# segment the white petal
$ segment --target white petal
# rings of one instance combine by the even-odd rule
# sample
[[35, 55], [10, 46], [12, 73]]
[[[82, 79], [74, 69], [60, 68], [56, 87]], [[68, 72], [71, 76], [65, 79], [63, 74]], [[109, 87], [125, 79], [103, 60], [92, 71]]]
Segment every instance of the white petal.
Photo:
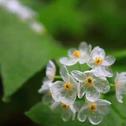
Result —
[[75, 70], [71, 72], [71, 73], [74, 79], [75, 78], [77, 81], [82, 82], [84, 81], [84, 76], [83, 72], [77, 71], [79, 70]]
[[77, 117], [77, 119], [81, 122], [85, 122], [87, 117], [87, 106], [83, 106], [79, 111]]
[[69, 66], [76, 64], [78, 61], [78, 59], [72, 58], [64, 57], [60, 59], [60, 63], [64, 65]]
[[74, 104], [70, 105], [70, 108], [73, 113], [76, 113], [76, 110], [74, 105], [72, 105]]
[[103, 116], [96, 112], [92, 112], [92, 114], [91, 112], [88, 118], [90, 123], [94, 125], [97, 125], [101, 123], [103, 119]]
[[93, 74], [97, 77], [112, 77], [113, 75], [110, 69], [105, 67], [95, 67], [95, 68], [91, 70]]
[[86, 95], [87, 100], [94, 102], [95, 101], [100, 97], [100, 93], [94, 88], [91, 88], [87, 90]]
[[91, 50], [92, 46], [87, 44], [86, 42], [81, 42], [80, 47], [79, 45], [79, 50], [83, 52], [89, 52], [87, 53], [91, 52]]
[[125, 84], [116, 84], [116, 97], [118, 101], [118, 102], [123, 103], [123, 96], [126, 95], [126, 81]]
[[54, 110], [59, 106], [60, 102], [53, 102], [51, 106], [50, 105], [51, 110]]
[[63, 86], [64, 82], [60, 81], [56, 81], [51, 87], [50, 90], [53, 98], [56, 102], [60, 102], [61, 98], [61, 93], [63, 90]]
[[92, 47], [90, 46], [92, 45], [88, 45], [86, 42], [82, 42], [80, 45], [79, 49], [81, 53], [81, 56], [79, 62], [81, 64], [87, 63], [89, 59], [89, 56], [91, 52]]
[[112, 56], [106, 56], [103, 63], [104, 66], [109, 66], [113, 64], [114, 64], [115, 60], [116, 59]]
[[95, 88], [99, 91], [98, 92], [102, 93], [106, 93], [110, 90], [110, 86], [108, 81], [106, 80], [108, 79], [104, 79], [96, 78], [95, 84]]
[[48, 78], [48, 79], [53, 81], [56, 73], [56, 68], [55, 64], [51, 61], [49, 61], [49, 62], [46, 69], [46, 75]]
[[66, 66], [62, 66], [60, 70], [60, 74], [62, 78], [65, 82], [69, 81], [70, 77], [69, 76], [68, 70], [67, 70]]
[[116, 91], [116, 96], [117, 100], [119, 103], [123, 103], [123, 95], [122, 94], [118, 92], [118, 94]]
[[126, 72], [120, 72], [122, 73], [118, 73], [116, 74], [115, 83], [117, 83], [118, 81], [119, 84], [124, 85], [126, 84]]
[[77, 95], [76, 90], [69, 91], [63, 90], [60, 95], [61, 97], [60, 98], [61, 102], [62, 102], [69, 105], [73, 104], [75, 102], [76, 98]]
[[122, 72], [122, 73], [117, 74], [115, 80], [115, 82], [116, 86], [115, 84], [116, 88], [116, 97], [118, 101], [118, 102], [123, 103], [123, 95], [126, 95], [126, 72]]
[[39, 88], [38, 92], [41, 93], [48, 91], [50, 86], [48, 85], [52, 85], [49, 83], [53, 83], [52, 82], [48, 80], [44, 80], [42, 85], [40, 89]]
[[43, 105], [44, 104], [50, 105], [52, 103], [52, 99], [53, 100], [51, 95], [50, 92], [48, 92], [45, 94], [44, 95], [42, 98]]
[[105, 55], [105, 53], [104, 49], [101, 48], [97, 46], [97, 47], [94, 48], [91, 53], [91, 56], [94, 60], [96, 57], [100, 57], [104, 59]]
[[80, 65], [81, 64], [88, 63], [90, 56], [89, 58], [89, 54], [85, 53], [81, 53], [82, 55], [79, 60]]
[[72, 117], [73, 114], [71, 110], [64, 110], [63, 112], [62, 110], [62, 115], [61, 116], [62, 120], [66, 122], [67, 121], [69, 121]]
[[78, 86], [78, 98], [82, 98], [85, 94], [87, 90], [86, 85], [85, 87], [83, 83], [80, 83]]
[[97, 109], [99, 110], [97, 110], [100, 114], [105, 115], [109, 113], [111, 102], [107, 101], [108, 100], [99, 99], [96, 101], [97, 105]]

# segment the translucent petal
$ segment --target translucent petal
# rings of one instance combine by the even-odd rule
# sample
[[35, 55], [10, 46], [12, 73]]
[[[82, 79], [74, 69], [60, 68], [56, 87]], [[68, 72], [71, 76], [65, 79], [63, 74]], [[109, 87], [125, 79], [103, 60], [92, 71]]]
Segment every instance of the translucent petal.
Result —
[[116, 97], [118, 101], [118, 102], [123, 103], [123, 95], [126, 95], [126, 83], [124, 84], [116, 84]]
[[60, 70], [60, 74], [61, 76], [65, 82], [69, 81], [70, 78], [69, 75], [67, 68], [64, 66], [62, 66]]
[[91, 70], [93, 74], [97, 77], [112, 77], [113, 75], [110, 69], [105, 67], [95, 67], [95, 68]]
[[126, 85], [126, 72], [120, 72], [122, 73], [118, 73], [116, 74], [115, 83], [118, 83], [122, 85]]
[[83, 58], [82, 56], [79, 61], [80, 64], [83, 64], [88, 62], [88, 57]]
[[76, 113], [76, 109], [73, 103], [71, 106], [70, 104], [70, 108], [73, 113]]
[[79, 47], [79, 49], [82, 53], [83, 52], [89, 53], [90, 52], [92, 47], [90, 46], [92, 45], [88, 45], [86, 42], [82, 42]]
[[50, 110], [54, 110], [59, 106], [60, 102], [53, 102], [50, 107], [52, 109]]
[[84, 86], [84, 83], [80, 83], [78, 87], [78, 98], [82, 98], [85, 94], [87, 90], [86, 86]]
[[81, 64], [87, 63], [89, 61], [90, 51], [91, 53], [91, 48], [92, 48], [90, 44], [89, 46], [86, 42], [82, 42], [80, 45], [79, 49], [81, 53], [81, 56], [79, 62]]
[[121, 72], [123, 73], [117, 73], [115, 80], [116, 92], [116, 97], [118, 101], [118, 102], [123, 103], [123, 95], [126, 94], [126, 72]]
[[89, 56], [89, 59], [87, 63], [88, 66], [92, 68], [96, 67], [95, 66], [94, 61], [91, 56], [90, 58]]
[[70, 105], [73, 104], [75, 102], [77, 94], [76, 90], [69, 91], [63, 90], [60, 95], [61, 97], [60, 98], [61, 102], [64, 102], [62, 103]]
[[96, 78], [95, 81], [96, 79], [95, 83], [95, 87], [98, 91], [98, 92], [102, 93], [106, 93], [110, 90], [110, 86], [108, 81], [106, 80], [108, 79], [104, 79]]
[[96, 57], [100, 57], [104, 59], [105, 55], [105, 53], [104, 49], [101, 48], [97, 46], [98, 47], [96, 47], [92, 50], [91, 55], [92, 59], [95, 59]]
[[55, 64], [51, 61], [49, 61], [49, 63], [47, 65], [46, 71], [46, 75], [48, 79], [53, 81], [56, 73], [56, 68]]
[[64, 122], [65, 120], [65, 122], [70, 120], [71, 119], [73, 114], [71, 110], [66, 110], [62, 111], [61, 117]]
[[120, 93], [116, 91], [116, 96], [117, 100], [119, 103], [123, 103], [123, 95]]
[[109, 66], [113, 64], [114, 64], [115, 60], [116, 59], [112, 56], [106, 56], [103, 63], [104, 66]]
[[82, 82], [84, 81], [84, 76], [83, 72], [77, 71], [79, 70], [75, 70], [71, 72], [71, 73], [74, 79], [75, 78], [77, 81]]
[[68, 56], [72, 58], [74, 58], [73, 53], [73, 52], [77, 50], [78, 49], [73, 48], [71, 49], [69, 49], [68, 52]]
[[69, 75], [70, 80], [69, 80], [71, 84], [72, 84], [74, 89], [77, 91], [78, 82], [72, 77], [74, 76]]
[[83, 106], [79, 111], [77, 117], [77, 119], [81, 122], [85, 122], [87, 117], [87, 106]]
[[91, 112], [88, 118], [90, 123], [94, 125], [97, 125], [101, 123], [103, 119], [103, 116], [96, 112], [92, 112], [92, 114]]
[[92, 102], [97, 100], [100, 96], [100, 93], [94, 88], [89, 88], [86, 93], [86, 96], [87, 100], [92, 101]]
[[101, 99], [100, 99], [96, 101], [98, 110], [97, 110], [100, 114], [105, 115], [109, 113], [110, 107], [109, 107], [111, 104], [109, 101]]
[[64, 57], [60, 59], [60, 63], [64, 65], [69, 66], [76, 64], [78, 61], [78, 59], [72, 58]]
[[39, 93], [43, 93], [49, 90], [49, 85], [52, 85], [49, 83], [53, 83], [48, 80], [44, 80], [42, 85], [40, 89], [38, 91]]
[[51, 93], [52, 96], [55, 101], [58, 102], [60, 101], [62, 96], [61, 97], [61, 93], [63, 90], [63, 86], [64, 82], [60, 81], [56, 81], [51, 87], [50, 89]]
[[48, 105], [52, 104], [52, 100], [53, 100], [51, 95], [50, 92], [47, 92], [42, 98], [42, 100], [43, 104], [47, 104]]

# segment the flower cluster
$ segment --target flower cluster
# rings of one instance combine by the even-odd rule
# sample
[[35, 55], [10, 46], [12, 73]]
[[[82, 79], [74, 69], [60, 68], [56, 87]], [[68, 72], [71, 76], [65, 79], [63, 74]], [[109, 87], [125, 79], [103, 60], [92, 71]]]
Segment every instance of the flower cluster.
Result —
[[[60, 71], [60, 76], [56, 76], [56, 68], [55, 64], [51, 61], [49, 61], [49, 62], [46, 69], [46, 77], [44, 81], [43, 82], [42, 86], [39, 90], [39, 93], [46, 93], [43, 97], [43, 101], [44, 103], [48, 103], [51, 107], [51, 109], [59, 109], [61, 113], [62, 118], [64, 121], [68, 121], [70, 119], [74, 120], [76, 116], [80, 122], [85, 122], [87, 118], [91, 124], [96, 125], [97, 125], [102, 122], [103, 118], [106, 114], [108, 114], [111, 103], [110, 101], [103, 99], [103, 95], [111, 91], [111, 85], [112, 85], [108, 80], [108, 78], [113, 77], [113, 74], [110, 67], [114, 64], [115, 60], [116, 59], [112, 56], [107, 56], [104, 50], [98, 46], [93, 48], [85, 42], [82, 42], [79, 47], [78, 49], [70, 49], [68, 52], [68, 57], [64, 57], [60, 59], [61, 66]], [[115, 87], [117, 101], [121, 103], [123, 102], [123, 96], [126, 92], [126, 72], [121, 72], [123, 73], [117, 73], [115, 79], [113, 86]]]

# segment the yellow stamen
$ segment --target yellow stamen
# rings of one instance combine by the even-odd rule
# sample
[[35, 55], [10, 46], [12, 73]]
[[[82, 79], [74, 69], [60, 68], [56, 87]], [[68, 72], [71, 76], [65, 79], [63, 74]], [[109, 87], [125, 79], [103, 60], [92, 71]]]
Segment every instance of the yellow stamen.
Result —
[[90, 103], [88, 106], [89, 110], [93, 112], [96, 112], [97, 108], [97, 104], [94, 102], [95, 103]]
[[103, 58], [99, 57], [96, 57], [95, 60], [95, 64], [97, 65], [101, 65], [103, 62]]
[[69, 109], [69, 105], [67, 105], [63, 103], [61, 103], [62, 108], [66, 110], [67, 109]]
[[94, 78], [90, 76], [86, 78], [85, 81], [87, 87], [89, 87], [89, 88], [94, 86]]
[[67, 82], [65, 83], [64, 84], [64, 89], [68, 91], [72, 90], [73, 88], [73, 84], [69, 83], [71, 82]]
[[73, 52], [73, 56], [77, 58], [80, 58], [81, 54], [79, 50], [77, 50]]

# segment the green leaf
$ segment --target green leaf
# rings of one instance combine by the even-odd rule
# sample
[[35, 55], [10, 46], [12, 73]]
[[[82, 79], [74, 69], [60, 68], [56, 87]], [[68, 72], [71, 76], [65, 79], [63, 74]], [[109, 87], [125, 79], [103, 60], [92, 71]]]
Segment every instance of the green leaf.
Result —
[[64, 49], [59, 45], [47, 34], [41, 35], [36, 33], [30, 29], [27, 23], [23, 22], [22, 22], [12, 15], [2, 10], [0, 10], [0, 31], [1, 29], [0, 36], [0, 63], [1, 69], [0, 71], [2, 76], [4, 89], [4, 99], [6, 99], [18, 90], [23, 84], [26, 81], [31, 77], [37, 72], [39, 71], [45, 66], [49, 59], [56, 59], [64, 53]]

